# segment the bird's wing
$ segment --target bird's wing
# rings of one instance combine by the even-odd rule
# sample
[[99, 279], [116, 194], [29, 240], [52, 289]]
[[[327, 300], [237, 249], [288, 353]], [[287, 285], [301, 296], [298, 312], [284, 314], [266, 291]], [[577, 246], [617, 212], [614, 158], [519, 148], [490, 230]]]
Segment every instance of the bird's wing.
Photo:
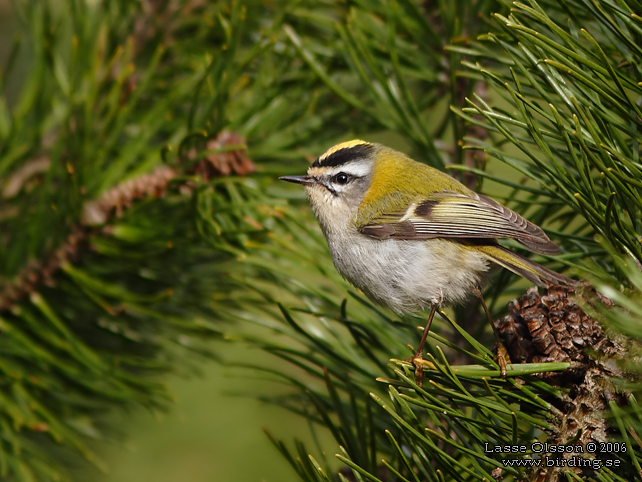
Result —
[[534, 252], [545, 254], [559, 254], [559, 247], [553, 243], [541, 229], [510, 209], [485, 196], [474, 193], [474, 197], [449, 191], [429, 195], [410, 204], [405, 211], [386, 213], [378, 216], [359, 228], [362, 234], [379, 238], [418, 239], [443, 238], [513, 238]]

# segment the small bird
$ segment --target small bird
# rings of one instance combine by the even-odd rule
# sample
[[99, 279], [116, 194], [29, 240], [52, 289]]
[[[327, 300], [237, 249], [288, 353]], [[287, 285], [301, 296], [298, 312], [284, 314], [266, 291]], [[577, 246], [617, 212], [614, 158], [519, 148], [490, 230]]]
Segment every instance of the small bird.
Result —
[[[472, 293], [479, 297], [496, 335], [499, 347], [501, 343], [481, 293], [481, 288], [493, 264], [499, 265], [541, 286], [549, 284], [574, 286], [575, 282], [499, 245], [497, 238], [512, 238], [530, 250], [542, 254], [555, 254], [561, 251], [541, 229], [518, 214], [488, 197], [474, 192], [450, 176], [383, 145], [359, 140], [352, 140], [332, 147], [316, 159], [305, 176], [283, 176], [278, 179], [304, 185], [314, 213], [326, 238], [335, 267], [343, 277], [374, 301], [400, 314], [431, 310], [415, 357], [416, 377], [421, 384], [422, 372], [417, 362], [422, 359], [425, 341], [437, 307], [465, 302]], [[502, 374], [506, 375], [505, 360], [499, 358]]]

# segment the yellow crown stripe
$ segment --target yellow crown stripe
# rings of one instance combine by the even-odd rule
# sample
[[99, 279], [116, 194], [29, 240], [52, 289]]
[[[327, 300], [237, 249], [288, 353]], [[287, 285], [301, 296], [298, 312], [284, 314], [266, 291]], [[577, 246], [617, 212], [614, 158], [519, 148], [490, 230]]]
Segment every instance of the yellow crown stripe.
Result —
[[351, 148], [360, 145], [371, 145], [371, 143], [362, 140], [357, 139], [341, 143], [334, 146], [329, 149], [318, 158], [319, 162], [321, 162], [339, 150]]

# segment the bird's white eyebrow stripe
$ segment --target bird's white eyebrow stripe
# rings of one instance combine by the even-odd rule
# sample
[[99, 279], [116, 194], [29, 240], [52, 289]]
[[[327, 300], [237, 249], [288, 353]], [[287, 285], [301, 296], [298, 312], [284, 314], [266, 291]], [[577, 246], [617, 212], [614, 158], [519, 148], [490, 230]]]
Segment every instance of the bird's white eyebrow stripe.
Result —
[[371, 167], [367, 163], [363, 162], [352, 162], [348, 165], [338, 166], [334, 168], [325, 170], [325, 174], [329, 176], [333, 176], [341, 172], [357, 177], [363, 177], [371, 172]]

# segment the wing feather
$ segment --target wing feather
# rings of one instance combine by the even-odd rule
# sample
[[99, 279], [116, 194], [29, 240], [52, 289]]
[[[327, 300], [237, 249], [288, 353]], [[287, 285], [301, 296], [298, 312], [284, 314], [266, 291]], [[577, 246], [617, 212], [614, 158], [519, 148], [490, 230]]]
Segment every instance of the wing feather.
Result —
[[513, 238], [534, 252], [545, 254], [559, 254], [559, 249], [540, 228], [513, 211], [488, 197], [474, 193], [470, 196], [450, 191], [432, 194], [429, 198], [418, 200], [410, 205], [404, 212], [385, 213], [359, 228], [362, 234], [382, 238], [417, 239], [444, 238], [479, 238], [484, 239]]

